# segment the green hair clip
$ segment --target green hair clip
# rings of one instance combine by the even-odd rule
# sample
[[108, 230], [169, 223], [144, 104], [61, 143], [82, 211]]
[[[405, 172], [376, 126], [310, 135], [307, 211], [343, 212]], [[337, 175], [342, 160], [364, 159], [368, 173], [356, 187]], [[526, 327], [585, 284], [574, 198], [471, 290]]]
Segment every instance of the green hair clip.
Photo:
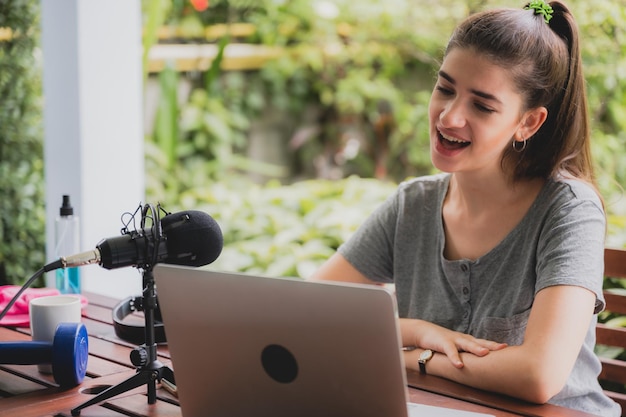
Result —
[[548, 23], [552, 17], [553, 10], [552, 7], [543, 0], [533, 0], [523, 8], [529, 10], [533, 10], [535, 14], [543, 16], [546, 23]]

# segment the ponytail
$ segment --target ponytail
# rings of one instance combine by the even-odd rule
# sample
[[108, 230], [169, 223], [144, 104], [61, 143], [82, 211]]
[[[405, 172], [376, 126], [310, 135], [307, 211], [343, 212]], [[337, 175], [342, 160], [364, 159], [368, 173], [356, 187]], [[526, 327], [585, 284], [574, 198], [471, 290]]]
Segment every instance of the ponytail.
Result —
[[554, 122], [556, 135], [561, 136], [563, 145], [558, 155], [557, 163], [553, 170], [552, 174], [560, 174], [584, 180], [594, 184], [595, 178], [591, 155], [589, 122], [585, 81], [583, 71], [578, 28], [573, 16], [564, 4], [558, 1], [550, 2], [554, 12], [554, 17], [550, 22], [550, 28], [566, 43], [569, 53], [568, 75], [563, 90], [561, 101], [556, 103], [553, 110], [556, 114]]

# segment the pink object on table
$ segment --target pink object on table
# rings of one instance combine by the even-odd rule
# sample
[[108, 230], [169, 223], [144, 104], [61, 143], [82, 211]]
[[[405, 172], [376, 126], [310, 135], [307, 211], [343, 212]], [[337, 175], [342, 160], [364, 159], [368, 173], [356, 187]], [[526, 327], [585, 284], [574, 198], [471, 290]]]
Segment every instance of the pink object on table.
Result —
[[[0, 326], [23, 327], [30, 327], [29, 314], [29, 303], [31, 299], [46, 296], [61, 295], [60, 291], [52, 288], [29, 288], [24, 291], [2, 319], [0, 322]], [[16, 285], [5, 285], [0, 287], [0, 313], [7, 306], [13, 297], [17, 294], [21, 287]], [[88, 299], [80, 294], [81, 302], [83, 308], [88, 304]]]

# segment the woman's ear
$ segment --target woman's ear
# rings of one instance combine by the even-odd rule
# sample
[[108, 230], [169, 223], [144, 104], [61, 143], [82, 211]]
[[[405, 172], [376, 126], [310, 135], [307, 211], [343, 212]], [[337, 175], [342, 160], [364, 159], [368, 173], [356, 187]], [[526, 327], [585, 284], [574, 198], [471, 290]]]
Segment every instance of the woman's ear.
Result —
[[531, 137], [536, 133], [546, 120], [548, 112], [545, 107], [538, 107], [527, 111], [524, 113], [517, 132], [516, 133], [516, 139], [521, 140], [525, 140]]

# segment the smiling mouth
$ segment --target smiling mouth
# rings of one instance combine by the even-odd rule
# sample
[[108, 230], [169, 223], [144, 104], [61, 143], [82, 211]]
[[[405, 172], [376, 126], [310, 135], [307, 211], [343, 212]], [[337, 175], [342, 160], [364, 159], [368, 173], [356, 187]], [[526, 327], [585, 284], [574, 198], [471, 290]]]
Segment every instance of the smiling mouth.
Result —
[[460, 149], [468, 146], [472, 143], [468, 141], [464, 141], [460, 139], [445, 135], [440, 132], [438, 132], [439, 141], [445, 149], [452, 150]]

